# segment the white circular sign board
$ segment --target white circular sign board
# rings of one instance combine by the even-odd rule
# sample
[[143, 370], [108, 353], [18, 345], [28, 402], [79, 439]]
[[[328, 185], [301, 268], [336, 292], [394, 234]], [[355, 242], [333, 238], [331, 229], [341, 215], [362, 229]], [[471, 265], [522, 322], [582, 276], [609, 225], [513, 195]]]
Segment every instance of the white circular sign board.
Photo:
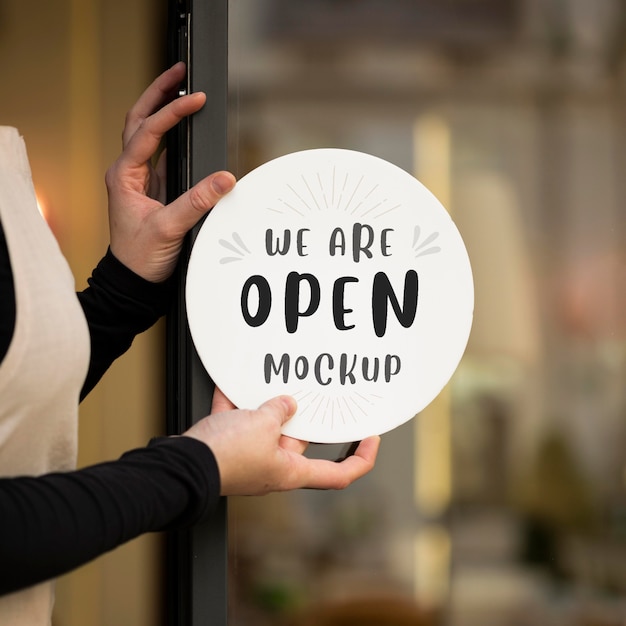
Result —
[[290, 154], [268, 162], [245, 176], [212, 210], [200, 229], [191, 254], [186, 283], [186, 304], [191, 335], [204, 367], [229, 399], [240, 408], [255, 408], [274, 395], [290, 394], [298, 401], [298, 412], [284, 427], [285, 435], [320, 443], [348, 442], [383, 433], [410, 420], [439, 394], [457, 367], [467, 343], [473, 316], [473, 283], [468, 255], [459, 233], [443, 206], [420, 182], [400, 168], [372, 155], [340, 149], [317, 149]]

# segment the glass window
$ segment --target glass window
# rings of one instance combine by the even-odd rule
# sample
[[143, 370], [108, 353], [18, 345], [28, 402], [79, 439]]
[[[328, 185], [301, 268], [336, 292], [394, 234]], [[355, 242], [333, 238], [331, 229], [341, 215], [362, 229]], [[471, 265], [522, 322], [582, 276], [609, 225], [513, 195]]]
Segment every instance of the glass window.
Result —
[[[230, 166], [240, 176], [269, 159], [295, 150], [330, 146], [359, 150], [383, 157], [419, 177], [448, 208], [466, 242], [474, 273], [476, 300], [474, 325], [466, 354], [450, 384], [432, 405], [410, 422], [384, 435], [375, 471], [344, 492], [301, 492], [230, 500], [231, 601], [229, 623], [235, 626], [272, 624], [325, 626], [418, 624], [459, 626], [622, 625], [626, 614], [626, 371], [626, 276], [624, 203], [624, 117], [623, 40], [626, 10], [618, 0], [454, 1], [313, 0], [304, 4], [265, 0], [232, 0], [230, 22]], [[337, 447], [314, 446], [311, 454], [333, 458]]]

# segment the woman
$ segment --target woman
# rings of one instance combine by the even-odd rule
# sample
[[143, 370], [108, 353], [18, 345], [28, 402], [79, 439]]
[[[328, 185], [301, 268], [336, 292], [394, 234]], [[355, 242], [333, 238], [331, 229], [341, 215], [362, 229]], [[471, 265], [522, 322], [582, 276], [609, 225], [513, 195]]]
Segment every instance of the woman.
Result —
[[340, 463], [304, 458], [307, 443], [281, 436], [281, 427], [295, 412], [295, 400], [285, 396], [272, 399], [255, 411], [237, 410], [217, 389], [211, 414], [178, 437], [154, 439], [147, 447], [129, 452], [118, 460], [75, 471], [77, 405], [97, 382], [114, 359], [127, 350], [136, 334], [151, 326], [165, 311], [172, 292], [172, 277], [185, 234], [236, 182], [228, 171], [212, 174], [167, 206], [160, 201], [162, 176], [149, 165], [165, 132], [202, 107], [207, 97], [202, 92], [173, 98], [186, 70], [181, 62], [159, 76], [134, 105], [126, 118], [122, 154], [105, 175], [109, 199], [110, 247], [90, 279], [88, 288], [76, 296], [71, 275], [54, 239], [37, 212], [25, 149], [16, 129], [0, 128], [0, 477], [0, 624], [50, 624], [53, 590], [51, 579], [143, 533], [193, 524], [210, 513], [220, 495], [257, 494], [303, 487], [342, 489], [373, 468], [379, 443], [377, 436], [363, 441], [355, 455]]

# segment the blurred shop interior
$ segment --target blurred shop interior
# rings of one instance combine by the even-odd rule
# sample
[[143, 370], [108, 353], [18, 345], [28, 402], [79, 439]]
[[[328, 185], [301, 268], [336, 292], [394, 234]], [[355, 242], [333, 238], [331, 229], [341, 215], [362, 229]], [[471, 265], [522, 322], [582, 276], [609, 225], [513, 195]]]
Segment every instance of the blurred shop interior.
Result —
[[626, 616], [626, 486], [625, 301], [624, 70], [626, 3], [612, 0], [375, 0], [306, 2], [239, 0], [231, 3], [232, 168], [240, 175], [268, 159], [297, 150], [332, 145], [376, 154], [415, 174], [448, 207], [466, 243], [473, 267], [476, 295], [474, 323], [466, 355], [446, 391], [413, 421], [385, 435], [376, 471], [345, 493], [298, 493], [232, 502], [233, 624], [445, 624], [451, 626], [622, 625]]
[[[467, 351], [453, 379], [436, 401], [410, 422], [384, 435], [378, 465], [371, 474], [342, 493], [308, 491], [230, 500], [230, 625], [235, 626], [422, 626], [624, 626], [626, 614], [626, 238], [626, 1], [612, 0], [230, 0], [229, 167], [239, 176], [270, 159], [295, 150], [330, 146], [365, 151], [390, 161], [419, 177], [448, 208], [465, 241], [473, 267], [476, 299], [474, 323]], [[103, 172], [117, 154], [125, 111], [164, 64], [164, 15], [148, 0], [0, 0], [0, 62], [5, 96], [0, 101], [0, 123], [17, 126], [25, 136], [41, 205], [75, 272], [79, 289], [106, 247], [107, 231]], [[113, 457], [161, 432], [163, 420], [162, 330], [160, 326], [139, 339], [81, 408], [81, 464]], [[55, 626], [157, 624], [162, 621], [161, 538], [147, 536], [60, 580]], [[335, 451], [315, 445], [313, 454], [330, 455]]]

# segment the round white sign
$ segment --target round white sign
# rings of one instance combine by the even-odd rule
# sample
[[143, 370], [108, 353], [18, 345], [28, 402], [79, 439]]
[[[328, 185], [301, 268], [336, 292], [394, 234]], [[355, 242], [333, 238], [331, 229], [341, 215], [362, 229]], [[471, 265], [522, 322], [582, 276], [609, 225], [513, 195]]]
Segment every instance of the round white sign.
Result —
[[396, 166], [372, 155], [341, 149], [316, 149], [286, 155], [266, 163], [243, 177], [208, 215], [193, 246], [187, 274], [186, 299], [189, 328], [200, 359], [216, 384], [239, 408], [255, 408], [274, 395], [290, 394], [298, 401], [298, 413], [285, 425], [284, 434], [308, 441], [326, 443], [354, 441], [387, 431], [408, 421], [436, 397], [455, 371], [467, 343], [473, 317], [473, 282], [468, 256], [459, 232], [438, 200], [418, 180]]

